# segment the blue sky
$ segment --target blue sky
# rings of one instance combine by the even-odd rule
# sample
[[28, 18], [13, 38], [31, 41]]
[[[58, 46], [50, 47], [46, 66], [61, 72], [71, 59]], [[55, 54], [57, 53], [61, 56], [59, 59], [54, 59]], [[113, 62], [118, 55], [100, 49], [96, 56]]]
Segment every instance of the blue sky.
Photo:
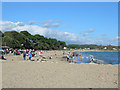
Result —
[[[57, 3], [53, 2], [15, 2], [7, 2], [9, 3], [3, 2], [2, 5], [2, 21], [9, 21], [14, 23], [20, 22], [24, 23], [26, 25], [36, 26], [41, 27], [46, 30], [50, 32], [55, 31], [57, 31], [57, 35], [54, 36], [53, 39], [54, 38], [65, 41], [66, 42], [69, 44], [75, 43], [76, 44], [86, 44], [86, 43], [91, 44], [98, 44], [109, 45], [107, 44], [117, 45], [116, 38], [118, 35], [118, 3], [116, 2], [61, 2]], [[59, 33], [64, 33], [66, 36], [66, 32], [67, 32], [67, 36], [69, 32], [69, 36], [63, 38], [62, 36], [60, 39], [60, 35], [58, 38]], [[54, 35], [52, 34], [45, 34], [38, 31], [38, 33], [48, 37], [52, 37]], [[73, 40], [77, 38], [78, 39], [78, 38], [84, 40], [84, 41], [80, 42], [80, 40], [75, 40]], [[37, 33], [37, 29], [36, 31], [32, 33], [35, 34]], [[71, 37], [74, 36], [75, 36], [76, 34], [76, 38]], [[26, 28], [27, 27], [22, 27], [22, 29]], [[10, 29], [13, 30], [13, 29], [14, 28]], [[18, 29], [19, 28], [15, 29], [18, 30]]]

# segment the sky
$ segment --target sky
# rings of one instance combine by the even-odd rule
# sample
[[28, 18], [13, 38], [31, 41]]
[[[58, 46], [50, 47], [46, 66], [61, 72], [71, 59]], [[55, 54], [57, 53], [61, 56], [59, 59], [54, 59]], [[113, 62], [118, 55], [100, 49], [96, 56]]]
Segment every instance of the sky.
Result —
[[113, 45], [117, 45], [118, 43], [118, 2], [3, 2], [2, 5], [2, 20], [0, 23], [1, 26], [2, 24], [2, 32], [15, 30], [19, 32], [25, 30], [29, 31], [32, 35], [37, 34], [39, 34], [49, 38], [55, 38], [58, 40], [64, 41], [68, 44], [90, 44], [105, 45], [109, 45], [109, 44]]

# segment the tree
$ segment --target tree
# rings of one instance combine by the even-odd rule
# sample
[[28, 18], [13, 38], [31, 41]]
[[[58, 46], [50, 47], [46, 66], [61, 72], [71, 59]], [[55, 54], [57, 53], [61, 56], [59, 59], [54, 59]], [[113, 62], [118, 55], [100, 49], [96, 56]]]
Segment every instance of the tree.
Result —
[[49, 39], [43, 36], [38, 34], [34, 35], [32, 35], [27, 31], [21, 31], [20, 33], [15, 31], [7, 31], [4, 33], [3, 40], [3, 45], [7, 45], [12, 48], [17, 48], [32, 49], [36, 49], [36, 50], [40, 49], [38, 50], [42, 49], [46, 50], [53, 49], [60, 49], [64, 47], [65, 46], [66, 46], [65, 42], [61, 41], [57, 41], [56, 39], [49, 38]]
[[2, 38], [2, 45], [4, 46], [8, 46], [12, 48], [21, 48], [21, 46], [19, 42], [19, 41], [16, 40], [8, 36], [4, 36], [6, 37]]

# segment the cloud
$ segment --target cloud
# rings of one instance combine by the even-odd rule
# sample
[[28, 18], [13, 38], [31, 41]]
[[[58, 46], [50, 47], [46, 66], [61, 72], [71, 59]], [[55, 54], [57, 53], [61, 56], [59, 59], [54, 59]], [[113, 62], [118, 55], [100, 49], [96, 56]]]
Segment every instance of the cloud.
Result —
[[116, 38], [111, 38], [106, 41], [107, 42], [112, 45], [118, 45], [118, 44], [120, 41], [119, 39], [115, 37]]
[[50, 27], [56, 27], [60, 26], [60, 23], [53, 23], [53, 20], [49, 20], [45, 21], [41, 24], [43, 24], [43, 27], [49, 28]]
[[26, 24], [22, 22], [17, 22], [18, 24], [16, 25], [20, 26], [24, 26]]
[[59, 23], [56, 23], [52, 24], [52, 27], [57, 27], [61, 24]]
[[98, 44], [107, 45], [118, 45], [118, 41], [119, 43], [120, 41], [118, 38], [120, 37], [116, 36], [118, 37], [110, 37], [112, 38], [102, 37], [96, 38], [96, 42], [100, 43]]
[[43, 24], [43, 27], [49, 28], [50, 26], [50, 24], [46, 23], [47, 24]]
[[29, 21], [28, 24], [31, 25], [36, 23], [36, 21]]
[[[22, 26], [18, 24], [19, 22], [14, 23], [10, 21], [0, 21], [0, 26], [2, 26], [1, 30], [2, 32], [15, 30], [16, 31], [21, 32], [19, 31], [23, 31], [25, 30], [31, 33], [32, 35], [39, 34], [49, 38], [56, 38], [58, 40], [64, 41], [68, 44], [104, 44], [102, 45], [111, 43], [113, 44], [117, 43], [117, 38], [113, 39], [107, 39], [109, 40], [105, 39], [107, 40], [101, 39], [103, 40], [99, 39], [101, 40], [96, 39], [92, 40], [94, 39], [83, 37], [81, 36], [73, 33], [67, 32], [61, 32], [61, 31], [48, 28], [36, 25], [28, 25], [26, 24]], [[91, 30], [88, 32], [92, 32], [95, 30]]]
[[94, 29], [90, 29], [90, 30], [85, 31], [85, 33], [83, 33], [83, 36], [87, 36], [91, 33], [94, 32]]
[[0, 28], [2, 32], [9, 31], [13, 30], [11, 29], [17, 27], [18, 26], [19, 27], [18, 23], [19, 22], [15, 23], [8, 21], [0, 21], [0, 26], [3, 28]]
[[43, 24], [42, 28], [43, 27], [47, 28], [51, 27], [51, 25], [53, 21], [54, 20], [47, 20], [43, 22], [40, 24]]
[[48, 20], [41, 22], [41, 24], [52, 24], [53, 22], [53, 20]]

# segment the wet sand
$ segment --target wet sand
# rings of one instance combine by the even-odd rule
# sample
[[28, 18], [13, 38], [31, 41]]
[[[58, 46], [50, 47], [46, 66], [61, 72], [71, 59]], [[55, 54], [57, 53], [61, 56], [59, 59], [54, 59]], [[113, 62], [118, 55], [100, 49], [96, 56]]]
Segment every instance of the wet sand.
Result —
[[[37, 62], [37, 58], [39, 57], [33, 58], [36, 61], [31, 61], [25, 60], [24, 62], [22, 55], [18, 56], [9, 55], [5, 56], [7, 59], [7, 61], [0, 61], [1, 64], [2, 62], [2, 88], [118, 88], [118, 65], [109, 65], [91, 64], [76, 64], [68, 63], [65, 58], [61, 58], [63, 57], [62, 53], [64, 52], [60, 51], [52, 52], [54, 51], [44, 52], [43, 56], [47, 57], [51, 55], [52, 55], [53, 59], [47, 59], [46, 58], [47, 62]], [[54, 54], [57, 54], [57, 57], [54, 56]], [[13, 58], [13, 62], [12, 60]]]

